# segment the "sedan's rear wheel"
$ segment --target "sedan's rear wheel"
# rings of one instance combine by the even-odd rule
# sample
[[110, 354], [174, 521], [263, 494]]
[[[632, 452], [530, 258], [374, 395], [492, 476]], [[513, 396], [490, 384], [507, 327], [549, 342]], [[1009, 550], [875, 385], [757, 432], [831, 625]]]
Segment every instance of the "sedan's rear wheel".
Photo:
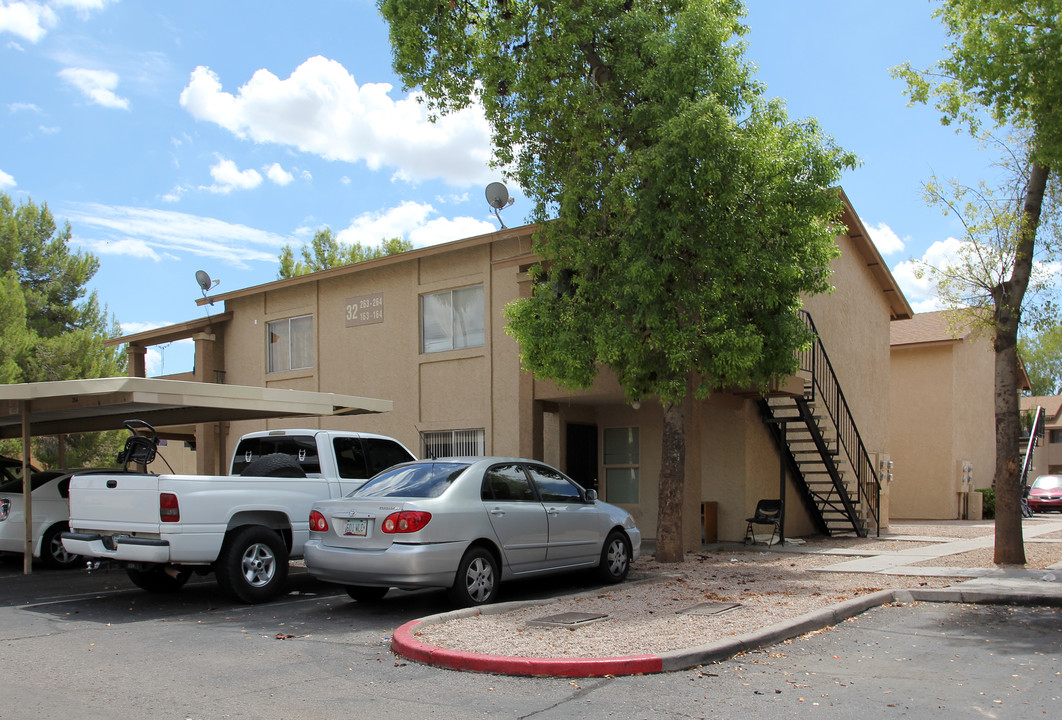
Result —
[[62, 544], [61, 534], [68, 530], [67, 523], [60, 523], [49, 528], [42, 539], [41, 554], [41, 560], [47, 567], [59, 569], [69, 569], [82, 565], [84, 561], [82, 557], [68, 552]]
[[618, 583], [625, 579], [629, 571], [630, 565], [631, 552], [628, 539], [623, 533], [614, 529], [607, 537], [602, 550], [600, 563], [598, 567], [598, 575], [600, 580], [606, 583]]
[[386, 587], [378, 587], [351, 585], [348, 585], [344, 587], [348, 594], [353, 600], [361, 602], [375, 602], [381, 600], [390, 589]]
[[450, 599], [457, 607], [467, 607], [488, 604], [494, 601], [498, 594], [500, 578], [497, 562], [489, 551], [481, 547], [474, 547], [469, 549], [461, 559], [453, 586], [449, 590]]

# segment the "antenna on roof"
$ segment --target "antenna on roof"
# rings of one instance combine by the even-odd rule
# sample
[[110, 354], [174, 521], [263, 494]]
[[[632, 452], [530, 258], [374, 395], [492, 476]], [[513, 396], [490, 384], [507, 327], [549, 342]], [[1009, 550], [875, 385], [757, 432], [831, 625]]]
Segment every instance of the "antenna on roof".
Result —
[[500, 224], [502, 229], [508, 229], [500, 217], [500, 210], [508, 207], [513, 204], [514, 198], [510, 197], [507, 188], [501, 182], [493, 182], [486, 186], [485, 194], [487, 201], [494, 210], [494, 213]]
[[204, 298], [209, 300], [210, 305], [214, 304], [212, 299], [207, 298], [207, 292], [220, 283], [219, 279], [212, 279], [206, 271], [198, 270], [195, 274], [196, 280], [200, 287]]

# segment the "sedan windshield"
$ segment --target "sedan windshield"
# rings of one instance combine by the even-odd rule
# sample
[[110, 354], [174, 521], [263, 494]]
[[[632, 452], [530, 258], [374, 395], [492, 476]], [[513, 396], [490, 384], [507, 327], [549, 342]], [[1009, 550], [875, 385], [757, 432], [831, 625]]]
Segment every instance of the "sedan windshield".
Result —
[[1058, 476], [1043, 476], [1034, 480], [1032, 487], [1046, 490], [1062, 488], [1062, 477]]
[[360, 488], [351, 493], [348, 497], [366, 498], [371, 497], [389, 497], [428, 498], [440, 496], [461, 473], [469, 467], [468, 463], [448, 462], [436, 462], [399, 466], [380, 473]]

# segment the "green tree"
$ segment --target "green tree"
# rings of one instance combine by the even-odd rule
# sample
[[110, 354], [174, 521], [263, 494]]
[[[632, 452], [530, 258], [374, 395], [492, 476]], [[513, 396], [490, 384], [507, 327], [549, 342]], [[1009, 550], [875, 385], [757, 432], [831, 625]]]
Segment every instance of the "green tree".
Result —
[[1048, 396], [1062, 394], [1062, 325], [1054, 325], [1041, 332], [1021, 337], [1018, 342], [1019, 353], [1030, 381], [1032, 394], [1036, 396]]
[[535, 270], [533, 295], [508, 307], [509, 333], [520, 342], [523, 367], [570, 388], [588, 388], [602, 366], [614, 371], [630, 402], [658, 398], [664, 412], [656, 558], [674, 562], [683, 558], [683, 511], [687, 401], [726, 386], [760, 387], [795, 370], [794, 351], [810, 339], [795, 315], [802, 293], [827, 292], [841, 201], [831, 187], [856, 158], [838, 148], [813, 121], [790, 121], [781, 102], [767, 99], [744, 56], [743, 4], [728, 0], [586, 0], [570, 3], [527, 0], [467, 0], [447, 4], [428, 0], [383, 0], [378, 4], [389, 23], [396, 68], [407, 86], [421, 86], [432, 111], [446, 113], [480, 101], [492, 130], [495, 160], [534, 203], [535, 249], [543, 261]]
[[996, 524], [994, 560], [997, 564], [1021, 565], [1025, 562], [1020, 505], [1021, 496], [1019, 442], [1018, 360], [1017, 343], [1026, 292], [1033, 277], [1034, 259], [1045, 238], [1038, 236], [1050, 179], [1062, 163], [1062, 65], [1061, 0], [944, 0], [934, 15], [942, 20], [952, 39], [947, 56], [934, 67], [921, 72], [903, 64], [896, 73], [907, 81], [912, 102], [935, 103], [945, 124], [956, 123], [976, 134], [985, 122], [1026, 131], [1029, 135], [1026, 163], [1028, 167], [1012, 225], [1013, 261], [1009, 274], [997, 281], [988, 291], [991, 301], [981, 315], [988, 320], [994, 338], [996, 458], [994, 481], [996, 500]]
[[[38, 206], [30, 201], [15, 204], [7, 194], [0, 195], [0, 325], [5, 332], [0, 344], [0, 380], [7, 382], [31, 382], [114, 376], [124, 374], [126, 356], [115, 348], [103, 347], [104, 340], [119, 334], [119, 328], [100, 304], [95, 291], [89, 292], [86, 286], [99, 268], [99, 260], [91, 254], [69, 249], [71, 230], [68, 223], [59, 228], [46, 204]], [[67, 464], [74, 466], [86, 463], [109, 464], [121, 439], [121, 432], [69, 438]], [[53, 464], [59, 459], [55, 440], [41, 440], [35, 447], [35, 457], [44, 464]], [[21, 453], [17, 443], [6, 443], [2, 450], [8, 453]]]
[[26, 306], [17, 274], [9, 269], [0, 279], [0, 383], [6, 384], [19, 382], [22, 376], [21, 363], [26, 356], [31, 344], [31, 336], [26, 326]]
[[279, 264], [278, 279], [284, 279], [307, 274], [331, 268], [400, 253], [413, 249], [412, 243], [399, 237], [383, 240], [379, 247], [364, 246], [360, 243], [341, 244], [331, 229], [327, 227], [317, 231], [309, 245], [303, 245], [301, 250], [302, 262], [296, 261], [292, 247], [288, 245], [283, 247], [278, 258]]

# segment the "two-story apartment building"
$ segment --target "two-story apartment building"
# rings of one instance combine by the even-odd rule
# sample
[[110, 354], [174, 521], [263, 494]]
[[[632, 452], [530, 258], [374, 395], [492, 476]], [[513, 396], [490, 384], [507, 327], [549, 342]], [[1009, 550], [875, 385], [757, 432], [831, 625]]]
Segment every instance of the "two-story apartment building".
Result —
[[[208, 318], [117, 339], [129, 347], [131, 374], [143, 374], [145, 347], [181, 336], [196, 338], [196, 379], [377, 397], [393, 400], [394, 410], [387, 414], [319, 420], [320, 425], [385, 433], [426, 455], [475, 454], [529, 456], [551, 462], [610, 501], [631, 510], [646, 537], [655, 538], [662, 412], [657, 402], [628, 405], [614, 377], [606, 371], [589, 391], [571, 393], [520, 369], [518, 344], [505, 333], [504, 306], [531, 291], [528, 270], [537, 260], [532, 250], [532, 227], [519, 227], [213, 296]], [[909, 317], [912, 311], [845, 197], [847, 233], [836, 239], [842, 255], [833, 264], [835, 292], [805, 299], [869, 455], [876, 459], [889, 451], [889, 326], [891, 319]], [[719, 540], [741, 540], [747, 518], [759, 499], [779, 496], [783, 453], [775, 443], [757, 395], [721, 390], [689, 412], [685, 518], [687, 547], [700, 545], [702, 503], [716, 503]], [[262, 424], [233, 423], [199, 427], [196, 444], [201, 470], [216, 468], [231, 451], [234, 438]], [[821, 527], [801, 498], [800, 480], [788, 465], [787, 535], [808, 534]], [[780, 385], [779, 397], [801, 393], [805, 380]]]

